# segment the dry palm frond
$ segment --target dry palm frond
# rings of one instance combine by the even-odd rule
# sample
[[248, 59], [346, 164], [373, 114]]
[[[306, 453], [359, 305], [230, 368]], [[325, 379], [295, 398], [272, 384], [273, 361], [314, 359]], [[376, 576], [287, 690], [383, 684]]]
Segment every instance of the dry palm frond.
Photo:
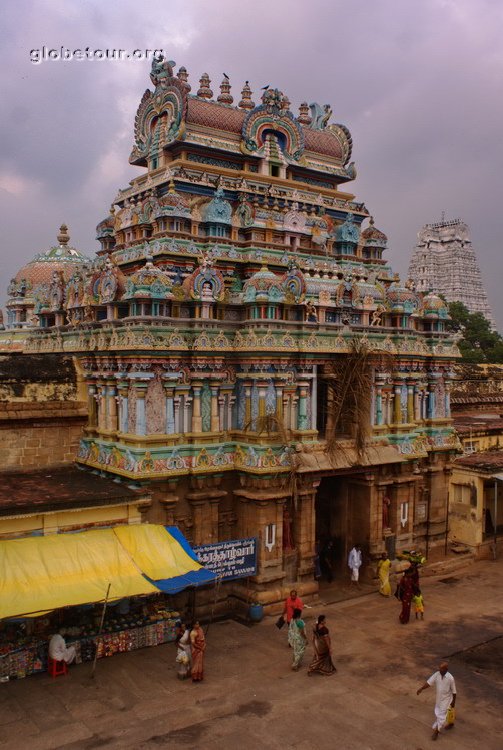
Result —
[[351, 349], [350, 353], [336, 361], [333, 374], [328, 383], [328, 402], [327, 439], [326, 450], [330, 455], [343, 448], [337, 437], [342, 432], [349, 433], [354, 440], [357, 457], [360, 461], [365, 453], [370, 427], [370, 412], [373, 374], [372, 369], [372, 351], [368, 348], [368, 343], [355, 338], [351, 342]]

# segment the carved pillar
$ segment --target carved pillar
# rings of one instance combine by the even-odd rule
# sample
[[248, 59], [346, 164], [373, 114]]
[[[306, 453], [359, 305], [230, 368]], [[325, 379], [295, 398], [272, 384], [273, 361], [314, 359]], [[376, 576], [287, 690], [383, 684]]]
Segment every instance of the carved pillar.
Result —
[[201, 489], [203, 490], [189, 492], [186, 497], [190, 504], [192, 509], [192, 518], [193, 522], [192, 537], [193, 544], [198, 545], [218, 542], [219, 503], [221, 499], [227, 495], [226, 491], [214, 489]]
[[192, 387], [193, 400], [192, 417], [192, 433], [202, 433], [201, 399], [201, 392], [202, 384], [199, 380], [199, 382], [193, 382]]
[[106, 386], [102, 383], [97, 383], [97, 422], [98, 430], [102, 431], [106, 431]]
[[414, 423], [414, 386], [413, 382], [407, 382], [407, 423]]
[[428, 384], [428, 389], [427, 412], [427, 419], [435, 419], [435, 381], [429, 379]]
[[92, 382], [88, 384], [88, 429], [95, 429], [97, 426], [97, 415], [98, 411], [97, 402], [97, 397], [98, 397], [96, 384]]
[[107, 414], [107, 429], [111, 432], [116, 432], [118, 428], [117, 419], [117, 391], [114, 383], [107, 386], [107, 399], [108, 403]]
[[393, 424], [402, 424], [401, 396], [401, 383], [395, 383], [393, 390]]
[[450, 418], [451, 416], [451, 405], [450, 400], [451, 382], [447, 380], [445, 382], [445, 414], [446, 418]]
[[[211, 411], [210, 432], [217, 432], [221, 429], [220, 425], [219, 406], [219, 387], [217, 383], [210, 383], [211, 399]], [[223, 419], [222, 421], [222, 427], [223, 425]]]
[[191, 431], [190, 424], [190, 408], [193, 400], [188, 391], [184, 393], [183, 400], [183, 431], [186, 435]]
[[175, 410], [174, 397], [175, 391], [173, 385], [164, 383], [164, 387], [166, 403], [166, 423], [165, 430], [166, 434], [175, 434]]
[[169, 492], [163, 497], [159, 498], [159, 502], [164, 508], [165, 512], [164, 525], [171, 526], [176, 525], [175, 518], [175, 513], [177, 505], [180, 497]]
[[282, 385], [276, 385], [276, 417], [279, 423], [283, 423], [283, 390]]
[[315, 500], [317, 488], [319, 481], [309, 481], [305, 486], [301, 486], [297, 493], [297, 502], [295, 512], [294, 532], [295, 536], [295, 545], [298, 552], [298, 578], [306, 577], [307, 581], [312, 581], [314, 565], [313, 559], [315, 547]]
[[148, 381], [142, 380], [134, 380], [133, 383], [136, 394], [136, 416], [135, 433], [138, 435], [147, 435], [146, 412], [145, 398], [148, 385]]
[[244, 423], [245, 427], [249, 427], [251, 423], [251, 416], [252, 412], [251, 407], [251, 382], [246, 380], [244, 384], [245, 402], [245, 412]]
[[266, 396], [268, 384], [267, 381], [261, 380], [257, 382], [258, 392], [258, 418], [263, 422], [266, 416]]
[[299, 430], [307, 430], [309, 426], [308, 422], [307, 405], [307, 399], [309, 386], [309, 382], [302, 381], [298, 383], [299, 392], [298, 409], [298, 417], [297, 426]]
[[[178, 434], [188, 432], [188, 427], [186, 428], [184, 417], [186, 411], [184, 407], [185, 399], [188, 394], [188, 389], [185, 387], [175, 387], [174, 404], [175, 434]], [[187, 416], [187, 424], [188, 422], [188, 414]]]
[[291, 423], [290, 419], [291, 415], [290, 404], [290, 392], [285, 388], [283, 392], [283, 422], [286, 429], [291, 429]]
[[383, 416], [382, 393], [382, 384], [377, 382], [375, 387], [376, 391], [375, 401], [376, 405], [376, 423], [378, 426], [383, 424]]
[[117, 391], [119, 395], [119, 432], [128, 432], [129, 407], [128, 396], [128, 385], [127, 381], [121, 380], [117, 386]]
[[419, 421], [421, 418], [421, 407], [420, 392], [419, 385], [416, 384], [414, 387], [414, 417], [415, 421]]
[[232, 385], [220, 386], [220, 392], [219, 403], [220, 409], [221, 429], [229, 432], [232, 428], [232, 421], [233, 405], [235, 400]]

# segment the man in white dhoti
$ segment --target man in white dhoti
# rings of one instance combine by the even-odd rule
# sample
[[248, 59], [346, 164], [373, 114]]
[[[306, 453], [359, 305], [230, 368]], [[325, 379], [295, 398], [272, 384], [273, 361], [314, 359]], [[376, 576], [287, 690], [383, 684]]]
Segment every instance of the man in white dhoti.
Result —
[[351, 583], [356, 585], [359, 589], [359, 570], [362, 564], [362, 554], [360, 545], [356, 544], [350, 551], [348, 557], [348, 566], [351, 572]]
[[432, 739], [437, 740], [439, 734], [446, 722], [447, 712], [450, 707], [454, 708], [456, 701], [456, 688], [454, 679], [452, 675], [448, 670], [448, 663], [444, 661], [439, 665], [439, 669], [417, 690], [417, 696], [424, 690], [431, 686], [436, 686], [435, 721], [432, 727], [434, 731]]
[[52, 636], [49, 643], [49, 647], [48, 651], [49, 657], [56, 661], [64, 661], [68, 664], [72, 663], [75, 659], [76, 655], [76, 650], [74, 646], [67, 647], [64, 639], [62, 635], [58, 633]]

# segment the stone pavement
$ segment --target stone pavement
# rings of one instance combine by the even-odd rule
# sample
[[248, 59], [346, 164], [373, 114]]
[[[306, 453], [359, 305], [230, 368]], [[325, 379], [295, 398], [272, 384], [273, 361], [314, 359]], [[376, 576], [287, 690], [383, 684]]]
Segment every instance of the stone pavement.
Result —
[[[90, 678], [90, 664], [74, 666], [68, 677], [52, 680], [44, 674], [0, 685], [0, 750], [29, 750], [114, 748], [169, 748], [219, 750], [292, 747], [301, 750], [335, 746], [340, 750], [424, 750], [430, 746], [435, 691], [429, 690], [416, 697], [416, 689], [435, 669], [440, 659], [449, 657], [450, 667], [456, 678], [458, 693], [456, 728], [439, 739], [440, 746], [454, 750], [471, 750], [479, 744], [490, 750], [503, 748], [503, 600], [501, 593], [503, 560], [477, 562], [447, 575], [422, 579], [426, 619], [401, 626], [397, 618], [400, 604], [393, 598], [387, 600], [375, 593], [305, 610], [308, 631], [320, 609], [326, 613], [338, 672], [331, 677], [307, 676], [305, 668], [297, 673], [290, 671], [291, 653], [286, 644], [286, 629], [276, 630], [273, 617], [252, 628], [230, 620], [209, 626], [205, 683], [177, 682], [174, 644], [119, 655], [98, 662], [95, 679]], [[309, 662], [311, 646], [304, 661]]]

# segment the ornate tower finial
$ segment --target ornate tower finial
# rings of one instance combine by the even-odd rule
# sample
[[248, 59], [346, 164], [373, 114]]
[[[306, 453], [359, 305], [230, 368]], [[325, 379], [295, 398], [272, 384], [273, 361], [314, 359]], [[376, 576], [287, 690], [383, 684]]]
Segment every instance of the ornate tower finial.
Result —
[[217, 96], [217, 101], [222, 103], [229, 104], [233, 104], [233, 98], [230, 92], [231, 87], [228, 75], [225, 72], [223, 75], [224, 77], [220, 85], [220, 89], [221, 93]]
[[60, 227], [60, 232], [57, 236], [58, 243], [62, 246], [67, 246], [68, 243], [70, 239], [70, 237], [68, 233], [68, 228], [66, 224], [62, 224]]
[[213, 92], [210, 87], [211, 82], [209, 77], [207, 73], [203, 73], [200, 79], [199, 84], [200, 82], [200, 87], [197, 92], [197, 96], [206, 99], [211, 99], [213, 96]]
[[187, 70], [183, 65], [179, 70], [177, 74], [177, 76], [182, 82], [188, 92], [191, 90], [191, 86], [188, 82], [188, 74]]
[[168, 191], [170, 194], [174, 194], [176, 192], [174, 178], [173, 180], [173, 176], [171, 176], [168, 185]]
[[310, 115], [310, 111], [309, 106], [307, 102], [303, 102], [300, 104], [299, 111], [298, 122], [304, 125], [308, 125], [313, 121]]
[[255, 108], [255, 102], [253, 102], [251, 96], [252, 96], [252, 92], [248, 81], [246, 81], [243, 87], [241, 94], [242, 98], [238, 106], [243, 109], [250, 110]]

